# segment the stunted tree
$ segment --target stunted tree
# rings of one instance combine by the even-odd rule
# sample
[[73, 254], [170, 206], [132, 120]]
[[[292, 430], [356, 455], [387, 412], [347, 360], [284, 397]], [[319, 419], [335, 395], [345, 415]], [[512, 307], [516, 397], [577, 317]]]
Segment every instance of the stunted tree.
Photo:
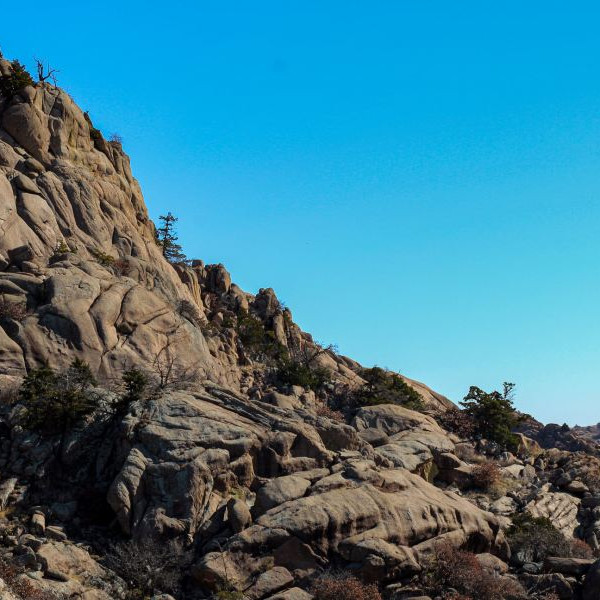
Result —
[[66, 434], [69, 430], [78, 425], [98, 407], [99, 399], [92, 389], [96, 384], [88, 364], [76, 358], [66, 370], [57, 372], [46, 366], [31, 370], [23, 381], [19, 392], [20, 400], [24, 410], [21, 421], [24, 427], [47, 435]]
[[475, 433], [482, 437], [490, 440], [510, 449], [514, 449], [518, 442], [517, 437], [512, 433], [512, 429], [523, 419], [515, 409], [513, 403], [515, 384], [505, 382], [503, 386], [503, 392], [493, 391], [489, 393], [475, 386], [471, 386], [469, 392], [461, 403], [464, 412], [472, 418], [475, 428]]
[[25, 68], [19, 61], [12, 61], [9, 74], [0, 76], [0, 95], [6, 98], [11, 98], [18, 92], [28, 86], [33, 86], [34, 82], [30, 75]]
[[123, 578], [130, 588], [128, 598], [147, 598], [161, 592], [179, 594], [183, 569], [190, 565], [191, 557], [177, 542], [158, 543], [152, 540], [145, 540], [137, 542], [133, 541], [122, 542], [111, 547], [106, 556], [106, 563]]
[[159, 218], [163, 225], [157, 229], [157, 242], [162, 249], [163, 256], [171, 263], [178, 263], [187, 261], [185, 254], [182, 251], [182, 247], [177, 243], [178, 237], [175, 228], [175, 223], [179, 220], [170, 211], [165, 215], [161, 215]]

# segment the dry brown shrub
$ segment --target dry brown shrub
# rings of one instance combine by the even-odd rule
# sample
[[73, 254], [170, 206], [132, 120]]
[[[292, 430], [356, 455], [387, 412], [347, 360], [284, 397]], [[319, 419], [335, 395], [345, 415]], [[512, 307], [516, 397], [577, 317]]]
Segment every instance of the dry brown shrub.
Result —
[[381, 596], [375, 584], [365, 584], [354, 577], [344, 573], [336, 574], [329, 574], [319, 577], [312, 585], [311, 591], [314, 596], [315, 600], [381, 600]]
[[[483, 569], [475, 554], [458, 549], [447, 543], [442, 543], [436, 546], [432, 563], [427, 576], [426, 582], [432, 592], [440, 594], [446, 599], [463, 600], [470, 598], [481, 600], [516, 600], [526, 597], [524, 590], [517, 582], [509, 578], [490, 573]], [[449, 589], [455, 590], [460, 595], [448, 596], [444, 592]]]
[[438, 416], [437, 418], [444, 429], [452, 432], [464, 439], [468, 439], [473, 436], [475, 429], [475, 422], [473, 418], [465, 412], [455, 408], [451, 408]]
[[11, 319], [21, 322], [28, 314], [25, 302], [14, 302], [6, 299], [3, 294], [0, 298], [0, 320], [5, 319]]
[[34, 588], [27, 580], [20, 576], [21, 572], [4, 560], [0, 560], [0, 578], [5, 582], [9, 589], [14, 595], [23, 600], [56, 600], [56, 596], [47, 592]]
[[596, 493], [600, 491], [600, 470], [594, 465], [589, 469], [581, 475], [582, 482], [586, 484], [591, 491]]
[[488, 461], [475, 466], [472, 472], [473, 482], [475, 486], [484, 490], [488, 491], [492, 489], [500, 483], [502, 479], [502, 475], [499, 467], [497, 463], [490, 461]]
[[4, 405], [11, 406], [17, 403], [19, 396], [19, 384], [13, 381], [3, 382], [0, 385], [0, 405]]
[[572, 557], [577, 558], [589, 559], [594, 558], [594, 553], [592, 548], [584, 541], [576, 538], [570, 542], [571, 554]]
[[327, 402], [319, 402], [316, 407], [316, 413], [318, 416], [322, 416], [338, 422], [345, 422], [344, 414], [340, 411], [335, 410], [328, 406]]
[[130, 271], [130, 262], [125, 259], [116, 259], [112, 264], [113, 272], [118, 276], [127, 276]]

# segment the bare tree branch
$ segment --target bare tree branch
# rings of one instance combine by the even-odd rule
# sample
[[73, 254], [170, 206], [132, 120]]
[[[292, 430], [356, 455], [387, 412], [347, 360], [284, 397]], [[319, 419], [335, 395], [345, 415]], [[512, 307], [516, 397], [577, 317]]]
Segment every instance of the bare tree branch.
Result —
[[57, 87], [57, 83], [55, 75], [59, 71], [51, 68], [49, 64], [44, 65], [43, 61], [35, 58], [37, 69], [38, 78], [38, 82], [43, 83], [48, 79], [52, 80], [54, 87]]

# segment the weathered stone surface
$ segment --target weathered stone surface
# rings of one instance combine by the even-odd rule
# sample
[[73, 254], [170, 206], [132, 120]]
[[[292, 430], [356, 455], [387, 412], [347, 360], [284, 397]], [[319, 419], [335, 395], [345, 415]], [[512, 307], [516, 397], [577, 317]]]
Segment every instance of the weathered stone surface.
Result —
[[544, 570], [549, 573], [560, 573], [569, 576], [581, 576], [588, 572], [588, 571], [595, 561], [594, 559], [569, 558], [557, 557], [547, 557], [544, 562]]
[[437, 433], [444, 435], [444, 432], [434, 419], [421, 413], [407, 409], [398, 405], [393, 405], [389, 404], [361, 408], [357, 413], [354, 419], [354, 425], [359, 432], [366, 429], [376, 428], [388, 435], [393, 435], [404, 431], [417, 429], [423, 431], [427, 431]]
[[293, 587], [269, 597], [267, 600], [311, 600], [313, 596], [304, 590], [298, 587]]
[[227, 503], [228, 520], [234, 532], [238, 533], [247, 527], [252, 521], [252, 516], [246, 502], [236, 499], [232, 499]]
[[508, 572], [508, 567], [507, 563], [503, 561], [499, 558], [489, 553], [482, 553], [477, 555], [477, 559], [478, 561], [484, 569], [490, 572], [494, 572], [503, 574]]
[[294, 579], [290, 572], [285, 567], [277, 566], [260, 575], [252, 586], [245, 591], [244, 595], [251, 600], [259, 600], [278, 592], [289, 586], [293, 583]]
[[[401, 469], [382, 472], [383, 481], [379, 488], [369, 484], [350, 490], [339, 489], [317, 495], [298, 499], [272, 509], [257, 520], [259, 526], [283, 528], [293, 535], [325, 551], [330, 548], [335, 549], [343, 539], [356, 543], [371, 538], [380, 539], [407, 546], [413, 546], [424, 540], [448, 531], [459, 530], [467, 537], [473, 534], [480, 536], [483, 543], [498, 550], [503, 541], [498, 537], [498, 524], [490, 514], [475, 510], [469, 502], [451, 494], [446, 494], [416, 476]], [[354, 532], [348, 537], [346, 531]]]
[[258, 490], [254, 507], [254, 511], [256, 515], [261, 515], [270, 509], [286, 502], [290, 500], [294, 500], [303, 496], [311, 485], [310, 481], [295, 475], [283, 476], [269, 482]]
[[84, 580], [91, 577], [100, 577], [104, 574], [104, 570], [96, 561], [92, 559], [87, 551], [74, 545], [60, 542], [50, 542], [43, 545], [37, 552], [37, 556], [41, 561], [46, 572], [49, 571], [56, 573], [60, 573], [68, 578], [82, 579]]
[[525, 506], [525, 510], [536, 517], [544, 517], [549, 518], [556, 527], [568, 537], [572, 537], [578, 524], [577, 516], [580, 500], [571, 495], [559, 492], [553, 492], [547, 491], [538, 496]]

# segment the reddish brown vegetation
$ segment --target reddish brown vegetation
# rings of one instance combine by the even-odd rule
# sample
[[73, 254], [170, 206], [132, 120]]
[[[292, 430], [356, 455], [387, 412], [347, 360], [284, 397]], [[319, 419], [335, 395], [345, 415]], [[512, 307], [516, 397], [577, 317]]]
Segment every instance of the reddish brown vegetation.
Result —
[[127, 276], [130, 271], [130, 264], [128, 260], [124, 259], [116, 259], [112, 264], [115, 274], [119, 276]]
[[570, 544], [571, 550], [571, 556], [577, 558], [590, 559], [594, 557], [594, 553], [592, 549], [585, 541], [578, 539], [573, 539]]
[[25, 579], [18, 576], [21, 574], [16, 568], [0, 559], [0, 577], [6, 584], [12, 593], [23, 600], [55, 600], [55, 596], [51, 594], [35, 588]]
[[473, 436], [475, 429], [475, 423], [473, 418], [465, 412], [456, 408], [452, 408], [439, 415], [438, 419], [443, 427], [447, 430], [452, 432], [464, 439], [468, 439]]
[[345, 422], [344, 414], [340, 411], [335, 410], [330, 407], [324, 402], [323, 403], [319, 402], [316, 407], [316, 413], [318, 416], [322, 416], [338, 422]]
[[345, 574], [329, 574], [321, 577], [316, 580], [313, 585], [311, 591], [316, 600], [381, 600], [381, 596], [376, 585], [372, 584], [365, 584], [353, 577]]
[[13, 302], [6, 299], [3, 294], [0, 298], [0, 319], [10, 319], [18, 321], [22, 321], [28, 314], [25, 303], [21, 302]]
[[[526, 597], [524, 590], [517, 582], [509, 578], [490, 573], [482, 568], [475, 554], [457, 549], [447, 543], [441, 543], [436, 548], [431, 566], [426, 577], [426, 583], [432, 592], [440, 595], [447, 600], [467, 600], [471, 599], [484, 600], [497, 600], [520, 599]], [[448, 589], [456, 590], [458, 594], [446, 595]]]
[[489, 490], [499, 483], [502, 478], [501, 472], [499, 466], [494, 462], [488, 461], [475, 466], [472, 471], [473, 481], [475, 486], [484, 490]]

